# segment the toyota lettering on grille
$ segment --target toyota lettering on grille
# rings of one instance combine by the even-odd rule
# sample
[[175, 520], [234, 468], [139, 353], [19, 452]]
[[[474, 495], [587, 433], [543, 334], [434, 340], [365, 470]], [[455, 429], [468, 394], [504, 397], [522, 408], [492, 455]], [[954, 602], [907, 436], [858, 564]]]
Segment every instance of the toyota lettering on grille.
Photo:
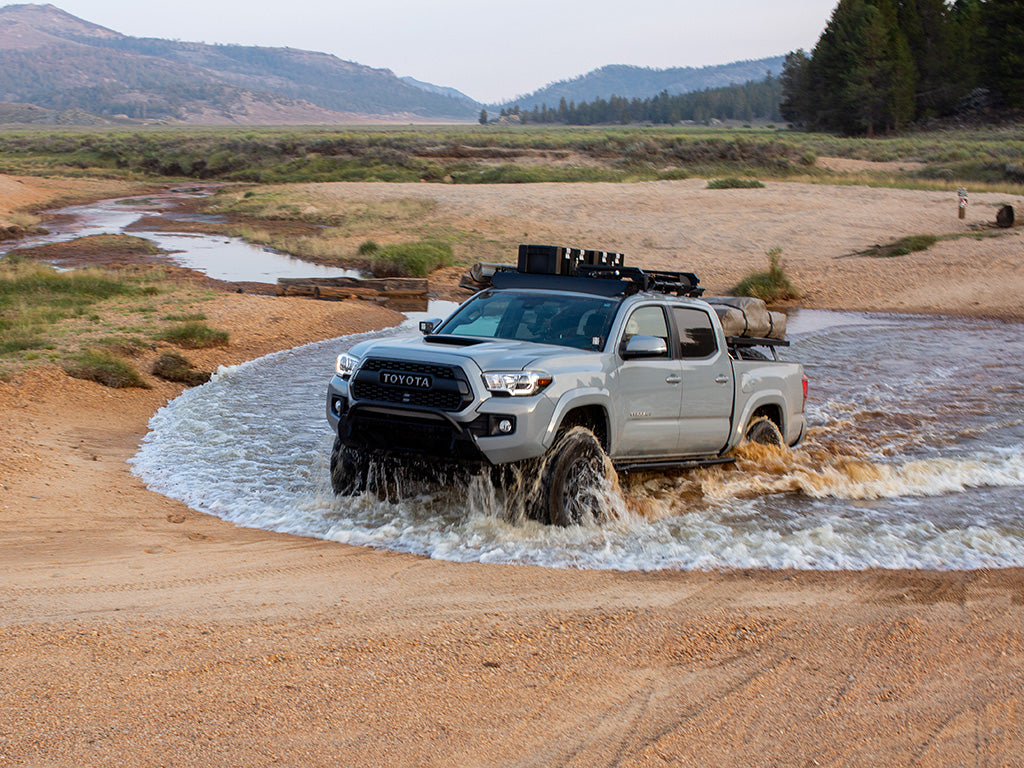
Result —
[[430, 376], [416, 374], [385, 371], [379, 372], [379, 380], [381, 384], [389, 386], [396, 386], [409, 388], [428, 389], [432, 387], [432, 380]]

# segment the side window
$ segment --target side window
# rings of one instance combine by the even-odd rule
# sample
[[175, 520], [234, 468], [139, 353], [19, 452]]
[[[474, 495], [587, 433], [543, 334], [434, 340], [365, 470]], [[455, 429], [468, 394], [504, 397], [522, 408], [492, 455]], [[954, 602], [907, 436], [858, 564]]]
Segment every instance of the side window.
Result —
[[667, 347], [669, 343], [669, 334], [665, 316], [661, 306], [645, 306], [634, 310], [627, 320], [621, 342], [624, 347], [631, 337], [637, 335], [642, 335], [660, 338], [666, 342]]
[[717, 349], [717, 342], [709, 315], [705, 312], [698, 309], [673, 307], [673, 315], [677, 325], [680, 338], [680, 357], [684, 359], [704, 358], [713, 355]]

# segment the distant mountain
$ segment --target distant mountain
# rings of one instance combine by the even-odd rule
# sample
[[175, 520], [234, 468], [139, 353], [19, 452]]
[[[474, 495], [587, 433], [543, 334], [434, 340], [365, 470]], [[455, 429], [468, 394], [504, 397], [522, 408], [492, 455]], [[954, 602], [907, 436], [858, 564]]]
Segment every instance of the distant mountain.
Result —
[[[127, 118], [205, 123], [284, 124], [476, 119], [480, 105], [443, 92], [436, 92], [401, 81], [390, 70], [370, 68], [323, 53], [284, 48], [202, 44], [126, 36], [75, 17], [52, 5], [11, 5], [0, 8], [0, 101], [34, 105], [66, 116], [79, 110], [106, 118]], [[33, 116], [23, 109], [4, 111]], [[59, 121], [49, 114], [43, 119]]]
[[550, 108], [556, 108], [563, 98], [568, 102], [588, 102], [600, 98], [607, 99], [613, 95], [629, 99], [653, 97], [665, 90], [672, 95], [763, 80], [769, 72], [776, 77], [781, 71], [784, 55], [756, 60], [740, 61], [727, 64], [697, 68], [690, 67], [658, 69], [624, 65], [608, 65], [572, 79], [553, 83], [531, 93], [494, 106], [499, 108], [518, 106], [527, 111], [546, 104]]
[[408, 76], [399, 78], [404, 82], [413, 86], [429, 92], [446, 95], [461, 101], [471, 104], [478, 109], [481, 105], [469, 96], [454, 88], [438, 85], [418, 80]]

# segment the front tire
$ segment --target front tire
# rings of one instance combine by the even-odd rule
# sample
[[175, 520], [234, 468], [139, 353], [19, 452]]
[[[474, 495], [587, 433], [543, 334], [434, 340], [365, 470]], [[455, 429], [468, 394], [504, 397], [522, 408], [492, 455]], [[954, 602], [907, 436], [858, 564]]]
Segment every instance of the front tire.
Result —
[[332, 487], [335, 494], [341, 496], [351, 496], [361, 493], [366, 490], [369, 470], [369, 460], [365, 453], [344, 445], [339, 438], [335, 438], [330, 460], [330, 475]]
[[591, 430], [576, 426], [558, 437], [544, 465], [539, 502], [539, 516], [551, 524], [565, 527], [599, 519], [605, 503], [605, 495], [613, 472], [600, 442]]

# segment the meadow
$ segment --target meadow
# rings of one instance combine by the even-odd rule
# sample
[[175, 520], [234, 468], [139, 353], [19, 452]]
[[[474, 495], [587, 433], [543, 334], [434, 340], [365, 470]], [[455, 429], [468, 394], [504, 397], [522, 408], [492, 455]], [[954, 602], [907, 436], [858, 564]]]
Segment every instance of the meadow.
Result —
[[[268, 184], [349, 181], [432, 182], [438, 183], [627, 182], [719, 176], [942, 189], [953, 183], [983, 184], [987, 191], [1015, 191], [1024, 181], [1024, 135], [1016, 125], [929, 131], [869, 139], [800, 132], [772, 126], [714, 127], [615, 126], [585, 127], [492, 125], [409, 126], [372, 127], [242, 128], [156, 126], [142, 129], [46, 128], [0, 127], [0, 173], [82, 175], [132, 179], [187, 179]], [[843, 158], [887, 164], [853, 174], [838, 174], [818, 164], [819, 158]]]

